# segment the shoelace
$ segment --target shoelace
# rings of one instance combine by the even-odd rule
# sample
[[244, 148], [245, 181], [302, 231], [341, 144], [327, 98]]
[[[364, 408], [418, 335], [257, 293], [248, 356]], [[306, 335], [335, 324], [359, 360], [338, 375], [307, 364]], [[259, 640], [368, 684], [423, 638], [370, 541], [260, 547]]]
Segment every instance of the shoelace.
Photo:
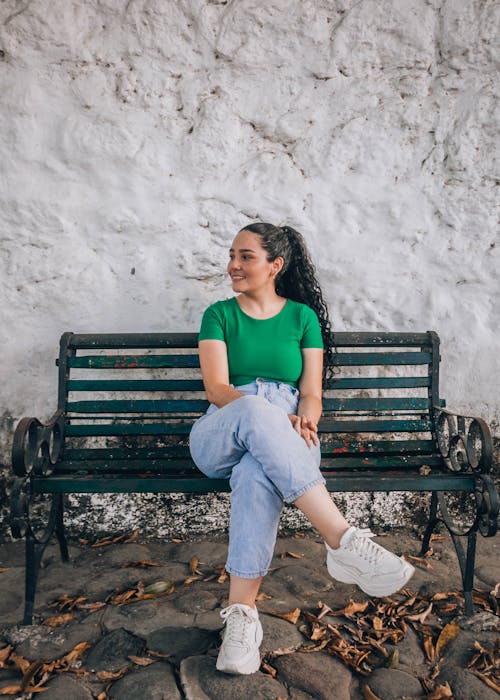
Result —
[[233, 644], [243, 645], [247, 645], [247, 635], [249, 631], [250, 625], [254, 620], [248, 611], [237, 604], [233, 604], [220, 611], [221, 616], [225, 622], [225, 626], [224, 639]]
[[384, 549], [370, 539], [376, 535], [368, 528], [361, 529], [358, 529], [347, 544], [345, 549], [352, 551], [365, 559], [372, 564], [377, 564], [383, 557], [385, 553]]

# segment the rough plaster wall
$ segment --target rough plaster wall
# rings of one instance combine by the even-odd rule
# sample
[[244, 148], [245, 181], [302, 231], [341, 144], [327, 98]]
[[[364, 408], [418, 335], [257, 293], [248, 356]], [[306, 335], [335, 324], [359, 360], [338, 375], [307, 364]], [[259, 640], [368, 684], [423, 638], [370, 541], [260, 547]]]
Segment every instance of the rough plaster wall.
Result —
[[[53, 363], [61, 331], [153, 331], [196, 330], [205, 305], [230, 293], [223, 272], [229, 240], [243, 224], [258, 219], [296, 225], [308, 239], [337, 330], [438, 330], [443, 342], [442, 392], [450, 405], [487, 417], [498, 434], [500, 413], [499, 288], [497, 101], [499, 52], [498, 31], [500, 5], [493, 0], [1, 0], [0, 5], [0, 196], [2, 373], [0, 450], [6, 464], [13, 420], [27, 414], [48, 417], [54, 408], [56, 373]], [[384, 508], [379, 498], [376, 518], [391, 520], [394, 506]], [[360, 496], [359, 515], [366, 514], [366, 504]]]

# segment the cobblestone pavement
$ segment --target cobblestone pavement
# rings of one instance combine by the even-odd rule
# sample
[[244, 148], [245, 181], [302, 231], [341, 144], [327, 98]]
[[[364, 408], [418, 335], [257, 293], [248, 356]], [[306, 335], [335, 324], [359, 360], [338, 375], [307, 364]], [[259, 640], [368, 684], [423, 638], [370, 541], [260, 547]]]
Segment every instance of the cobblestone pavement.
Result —
[[[310, 700], [364, 700], [420, 697], [493, 700], [498, 697], [491, 665], [500, 628], [495, 587], [500, 578], [499, 540], [479, 538], [476, 571], [475, 613], [471, 618], [464, 618], [461, 600], [451, 592], [460, 590], [458, 562], [448, 535], [433, 541], [433, 555], [416, 563], [416, 573], [406, 590], [390, 599], [370, 599], [355, 587], [335, 582], [326, 573], [324, 544], [312, 533], [279, 537], [271, 571], [265, 579], [258, 605], [264, 630], [262, 670], [246, 677], [229, 676], [214, 670], [221, 625], [219, 611], [225, 604], [229, 584], [223, 568], [227, 545], [223, 538], [166, 542], [135, 539], [96, 546], [79, 543], [70, 547], [71, 563], [61, 563], [56, 545], [46, 549], [38, 586], [34, 626], [21, 626], [24, 575], [22, 542], [0, 543], [0, 696], [23, 698], [39, 697], [32, 687], [44, 688], [43, 700], [140, 699], [237, 700]], [[378, 541], [397, 553], [418, 556], [419, 539], [404, 529], [378, 537]]]

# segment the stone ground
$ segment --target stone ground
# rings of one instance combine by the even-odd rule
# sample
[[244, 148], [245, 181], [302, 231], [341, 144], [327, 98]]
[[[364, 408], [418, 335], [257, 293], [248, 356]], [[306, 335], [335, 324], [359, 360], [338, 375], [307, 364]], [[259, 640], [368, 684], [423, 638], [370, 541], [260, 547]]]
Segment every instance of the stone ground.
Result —
[[[121, 699], [256, 700], [365, 700], [420, 697], [493, 700], [497, 696], [488, 666], [500, 631], [495, 585], [500, 581], [499, 540], [479, 538], [476, 571], [476, 603], [474, 616], [465, 619], [459, 598], [449, 593], [460, 590], [458, 564], [448, 535], [433, 541], [433, 555], [419, 562], [408, 589], [390, 599], [371, 600], [353, 586], [333, 582], [326, 572], [324, 545], [312, 532], [279, 537], [270, 574], [266, 577], [258, 605], [264, 630], [262, 670], [248, 677], [233, 677], [214, 670], [221, 625], [219, 611], [226, 601], [228, 584], [223, 567], [226, 551], [225, 538], [165, 542], [136, 539], [100, 546], [78, 543], [70, 547], [71, 563], [62, 564], [56, 546], [47, 547], [38, 586], [34, 626], [21, 626], [23, 592], [23, 546], [21, 542], [0, 543], [0, 695], [25, 699], [39, 696], [30, 690], [38, 684], [45, 700]], [[419, 540], [406, 530], [380, 536], [377, 541], [399, 553], [419, 555]]]

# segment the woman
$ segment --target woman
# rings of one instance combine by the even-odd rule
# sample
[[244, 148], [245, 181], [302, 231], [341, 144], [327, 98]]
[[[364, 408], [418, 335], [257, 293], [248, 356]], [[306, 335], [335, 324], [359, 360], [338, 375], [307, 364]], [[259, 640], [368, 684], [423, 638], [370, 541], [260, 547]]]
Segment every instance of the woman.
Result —
[[212, 304], [204, 313], [199, 338], [200, 363], [206, 393], [211, 404], [206, 414], [194, 424], [190, 438], [191, 454], [199, 469], [212, 478], [230, 478], [231, 502], [229, 549], [226, 569], [230, 575], [229, 605], [220, 612], [226, 623], [216, 669], [244, 675], [257, 671], [260, 665], [259, 647], [263, 637], [255, 602], [259, 587], [272, 559], [280, 514], [284, 502], [296, 505], [325, 539], [328, 571], [335, 580], [355, 584], [372, 596], [387, 596], [402, 588], [413, 574], [413, 566], [371, 541], [372, 533], [350, 526], [332, 501], [319, 468], [321, 454], [316, 429], [322, 410], [322, 379], [331, 364], [332, 349], [327, 309], [301, 234], [291, 228], [259, 223], [247, 226], [234, 237], [227, 268], [236, 297]]

